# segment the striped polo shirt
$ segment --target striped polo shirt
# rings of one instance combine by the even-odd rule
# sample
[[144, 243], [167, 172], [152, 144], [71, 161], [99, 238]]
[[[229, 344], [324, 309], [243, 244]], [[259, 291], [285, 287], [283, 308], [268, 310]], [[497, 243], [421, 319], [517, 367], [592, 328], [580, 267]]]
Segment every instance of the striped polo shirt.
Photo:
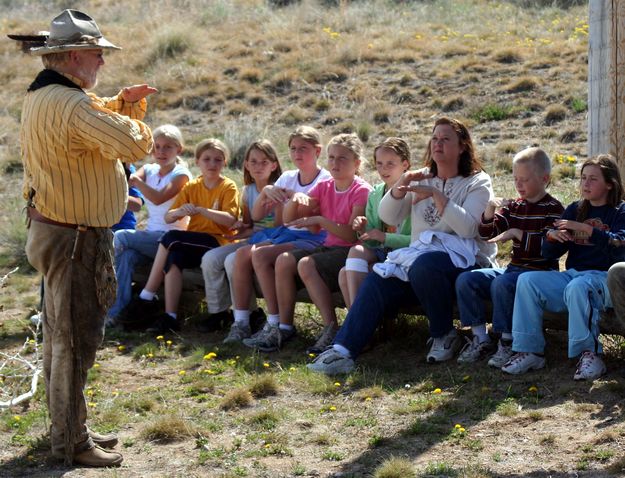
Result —
[[[121, 161], [131, 163], [144, 158], [150, 153], [152, 146], [151, 130], [139, 120], [144, 117], [147, 103], [145, 99], [135, 103], [124, 102], [120, 93], [113, 98], [99, 98], [91, 93], [57, 84], [53, 84], [27, 93], [23, 104], [20, 135], [22, 160], [24, 165], [23, 193], [26, 200], [31, 188], [35, 190], [34, 205], [43, 216], [59, 222], [97, 227], [109, 227], [118, 222], [126, 209], [128, 188], [123, 167]], [[76, 84], [82, 86], [80, 79], [63, 74]]]

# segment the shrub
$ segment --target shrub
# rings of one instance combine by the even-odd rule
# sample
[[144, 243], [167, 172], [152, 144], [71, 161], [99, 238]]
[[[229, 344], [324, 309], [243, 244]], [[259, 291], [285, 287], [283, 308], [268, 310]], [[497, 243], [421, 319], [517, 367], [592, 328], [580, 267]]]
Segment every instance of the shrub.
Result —
[[446, 112], [456, 111], [462, 108], [465, 104], [464, 100], [462, 96], [454, 96], [443, 102], [442, 106], [442, 110]]
[[522, 77], [517, 80], [506, 87], [505, 91], [511, 93], [517, 93], [529, 91], [536, 89], [539, 85], [538, 79], [534, 77]]
[[182, 54], [191, 46], [191, 40], [186, 31], [170, 30], [162, 33], [157, 37], [149, 57], [150, 63], [162, 60], [172, 59]]
[[157, 418], [156, 420], [146, 426], [141, 432], [141, 437], [146, 440], [165, 443], [181, 440], [189, 436], [193, 436], [196, 432], [191, 425], [180, 417], [171, 415]]
[[262, 374], [256, 377], [248, 387], [249, 392], [256, 398], [261, 398], [269, 396], [276, 395], [279, 389], [278, 384], [275, 379], [273, 375], [266, 374]]
[[510, 106], [493, 103], [489, 103], [479, 107], [472, 111], [470, 115], [471, 118], [480, 123], [491, 121], [500, 121], [507, 118], [511, 115], [512, 109]]
[[545, 123], [549, 125], [556, 123], [565, 119], [567, 114], [567, 109], [563, 106], [558, 104], [554, 104], [549, 106], [546, 110], [545, 115]]
[[518, 63], [523, 61], [523, 57], [517, 50], [513, 49], [507, 49], [509, 48], [497, 51], [493, 54], [493, 60], [500, 63], [509, 64], [514, 63]]
[[374, 478], [414, 478], [417, 476], [411, 462], [406, 459], [397, 457], [391, 457], [383, 462], [374, 472]]
[[251, 405], [253, 401], [253, 397], [251, 392], [245, 387], [240, 387], [231, 390], [227, 392], [222, 401], [220, 405], [221, 409], [227, 410], [236, 409], [246, 407]]

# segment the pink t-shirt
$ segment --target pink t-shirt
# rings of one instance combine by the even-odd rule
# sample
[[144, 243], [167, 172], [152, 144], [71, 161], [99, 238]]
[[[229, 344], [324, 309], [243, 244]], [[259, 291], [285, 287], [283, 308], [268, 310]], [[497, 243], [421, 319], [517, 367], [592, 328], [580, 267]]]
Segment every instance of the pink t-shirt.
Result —
[[[320, 215], [333, 221], [340, 224], [348, 224], [350, 220], [354, 206], [366, 206], [368, 195], [372, 188], [369, 184], [360, 177], [356, 176], [350, 187], [344, 191], [337, 191], [335, 187], [335, 182], [333, 178], [318, 182], [308, 193], [309, 196], [318, 200], [320, 207]], [[346, 241], [332, 234], [329, 231], [323, 246], [350, 246], [354, 244]]]

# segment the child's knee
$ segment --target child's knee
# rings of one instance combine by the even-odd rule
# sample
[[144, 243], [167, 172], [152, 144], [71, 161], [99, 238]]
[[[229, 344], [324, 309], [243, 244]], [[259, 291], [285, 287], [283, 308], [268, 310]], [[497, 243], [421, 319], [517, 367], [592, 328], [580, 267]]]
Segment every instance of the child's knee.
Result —
[[290, 273], [294, 275], [296, 271], [296, 266], [297, 264], [295, 258], [292, 254], [286, 252], [279, 255], [276, 260], [275, 265], [276, 274], [283, 274]]
[[366, 252], [363, 246], [361, 245], [356, 245], [351, 247], [349, 251], [348, 258], [362, 258], [362, 259], [366, 258]]
[[310, 257], [303, 257], [297, 264], [297, 270], [299, 275], [303, 281], [305, 281], [312, 276], [317, 273], [315, 261]]

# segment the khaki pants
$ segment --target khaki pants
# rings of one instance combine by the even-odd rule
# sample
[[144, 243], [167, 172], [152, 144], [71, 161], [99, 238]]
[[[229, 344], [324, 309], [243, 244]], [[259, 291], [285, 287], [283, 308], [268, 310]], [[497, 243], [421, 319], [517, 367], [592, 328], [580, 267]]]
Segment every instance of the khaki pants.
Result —
[[44, 276], [45, 290], [43, 313], [43, 335], [44, 373], [47, 403], [51, 420], [50, 440], [53, 455], [70, 461], [74, 454], [94, 447], [86, 426], [87, 410], [84, 391], [88, 371], [94, 363], [97, 349], [103, 340], [105, 311], [100, 307], [96, 293], [95, 278], [96, 233], [91, 230], [85, 232], [79, 258], [71, 260], [76, 230], [32, 221], [29, 229], [26, 250], [29, 262]]

